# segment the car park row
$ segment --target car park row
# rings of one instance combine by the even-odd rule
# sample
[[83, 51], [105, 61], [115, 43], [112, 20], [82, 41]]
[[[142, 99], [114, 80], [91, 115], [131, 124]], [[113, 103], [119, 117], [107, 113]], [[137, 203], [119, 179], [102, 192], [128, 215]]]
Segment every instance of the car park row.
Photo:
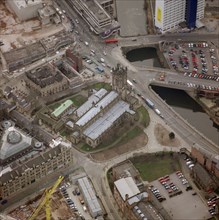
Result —
[[[65, 185], [67, 186], [62, 186], [59, 188], [63, 196], [64, 197], [67, 204], [72, 211], [76, 214], [82, 218], [80, 219], [84, 219], [84, 218], [80, 212], [79, 212], [77, 207], [72, 199], [71, 199], [69, 194], [66, 189], [69, 186]], [[79, 196], [80, 194], [80, 192], [78, 188], [76, 188], [72, 193], [75, 195]]]
[[[171, 44], [171, 45], [168, 51], [168, 55], [167, 59], [170, 65], [171, 66], [176, 70], [181, 71], [179, 72], [186, 71], [184, 70], [189, 71], [189, 74], [206, 75], [213, 76], [217, 76], [219, 75], [219, 71], [217, 63], [217, 60], [214, 47], [213, 49], [211, 45], [204, 42], [200, 42], [196, 43], [183, 43], [179, 45], [177, 44]], [[199, 78], [205, 78], [200, 76], [199, 76]]]
[[167, 199], [165, 197], [161, 195], [160, 191], [156, 188], [152, 186], [149, 188], [154, 195], [157, 199], [160, 203], [161, 202]]
[[169, 84], [172, 84], [185, 86], [199, 89], [210, 90], [219, 91], [219, 87], [212, 86], [200, 85], [194, 83], [190, 83], [175, 81], [168, 81]]
[[162, 185], [167, 191], [169, 195], [169, 197], [172, 197], [180, 194], [183, 192], [172, 182], [170, 182], [170, 178], [168, 175], [160, 178], [159, 177], [159, 181]]

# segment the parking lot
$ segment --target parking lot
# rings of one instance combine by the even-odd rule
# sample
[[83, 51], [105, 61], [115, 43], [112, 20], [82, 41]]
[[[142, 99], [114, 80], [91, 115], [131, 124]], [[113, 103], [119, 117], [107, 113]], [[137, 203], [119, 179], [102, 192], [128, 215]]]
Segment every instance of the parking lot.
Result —
[[[172, 174], [168, 176], [170, 177], [167, 180], [168, 185], [171, 185], [171, 182], [174, 186], [174, 190], [175, 188], [178, 193], [173, 194], [168, 190], [172, 188], [172, 187], [168, 188], [164, 187], [164, 185], [158, 180], [151, 182], [151, 184], [154, 188], [158, 189], [160, 193], [165, 199], [161, 203], [165, 209], [173, 219], [194, 219], [194, 215], [196, 220], [197, 219], [206, 219], [210, 217], [210, 215], [208, 211], [208, 207], [206, 206], [206, 202], [203, 202], [197, 193], [191, 187], [187, 187], [190, 186], [188, 181], [184, 176], [181, 178], [175, 173]], [[178, 192], [182, 191], [181, 193]], [[185, 190], [187, 189], [188, 191]]]
[[216, 49], [213, 44], [205, 42], [194, 42], [196, 43], [188, 42], [183, 42], [181, 43], [172, 43], [165, 46], [164, 47], [165, 52], [164, 55], [166, 58], [168, 63], [171, 68], [182, 73], [186, 76], [203, 79], [208, 79], [212, 80], [219, 81], [218, 57], [216, 53]]
[[[71, 184], [68, 183], [64, 184], [59, 188], [61, 193], [63, 196], [66, 202], [69, 206], [73, 213], [74, 212], [78, 218], [79, 219], [83, 220], [86, 219], [93, 219], [90, 215], [88, 211], [86, 206], [84, 205], [83, 198], [78, 188], [78, 186], [74, 185], [69, 185]], [[74, 195], [73, 193], [74, 191]]]

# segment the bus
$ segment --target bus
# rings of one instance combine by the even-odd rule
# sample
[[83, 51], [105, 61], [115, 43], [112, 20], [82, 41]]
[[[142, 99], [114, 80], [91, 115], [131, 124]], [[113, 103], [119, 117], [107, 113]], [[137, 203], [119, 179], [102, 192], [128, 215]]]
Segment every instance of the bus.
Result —
[[113, 43], [117, 43], [118, 41], [118, 39], [114, 38], [110, 38], [112, 39], [107, 39], [103, 41], [107, 44]]

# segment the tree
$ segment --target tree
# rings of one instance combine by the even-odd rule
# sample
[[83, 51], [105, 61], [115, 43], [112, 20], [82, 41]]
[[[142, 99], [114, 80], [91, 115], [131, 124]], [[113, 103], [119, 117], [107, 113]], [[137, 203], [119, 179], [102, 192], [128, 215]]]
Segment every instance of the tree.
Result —
[[169, 134], [169, 138], [172, 139], [176, 138], [175, 137], [175, 136], [174, 132], [170, 132]]

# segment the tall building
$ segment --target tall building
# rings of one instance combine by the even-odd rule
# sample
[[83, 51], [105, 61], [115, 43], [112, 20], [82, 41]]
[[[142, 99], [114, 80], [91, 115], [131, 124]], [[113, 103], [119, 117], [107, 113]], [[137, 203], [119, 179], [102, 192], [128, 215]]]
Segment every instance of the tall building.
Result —
[[155, 26], [160, 29], [161, 32], [165, 32], [174, 28], [180, 23], [184, 21], [185, 19], [185, 11], [186, 1], [184, 0], [176, 0], [178, 1], [172, 0], [156, 0], [155, 11]]
[[178, 1], [172, 0], [156, 0], [155, 11], [155, 26], [160, 29], [161, 32], [163, 33], [175, 28], [182, 22], [186, 21], [187, 27], [190, 28], [195, 28], [197, 21], [198, 20], [203, 18], [204, 16], [205, 0], [176, 0]]
[[188, 28], [194, 28], [196, 24], [197, 12], [196, 14], [197, 10], [198, 0], [192, 0], [194, 1], [188, 0], [186, 2], [186, 10], [185, 15], [186, 23]]
[[187, 27], [190, 28], [195, 28], [196, 24], [196, 21], [203, 18], [204, 17], [205, 1], [206, 0], [196, 0], [190, 1], [192, 0], [187, 0], [186, 3], [185, 19], [187, 24]]
[[197, 6], [197, 13], [196, 11], [197, 15], [196, 13], [197, 20], [200, 19], [204, 18], [205, 4], [205, 0], [196, 0], [198, 1]]

